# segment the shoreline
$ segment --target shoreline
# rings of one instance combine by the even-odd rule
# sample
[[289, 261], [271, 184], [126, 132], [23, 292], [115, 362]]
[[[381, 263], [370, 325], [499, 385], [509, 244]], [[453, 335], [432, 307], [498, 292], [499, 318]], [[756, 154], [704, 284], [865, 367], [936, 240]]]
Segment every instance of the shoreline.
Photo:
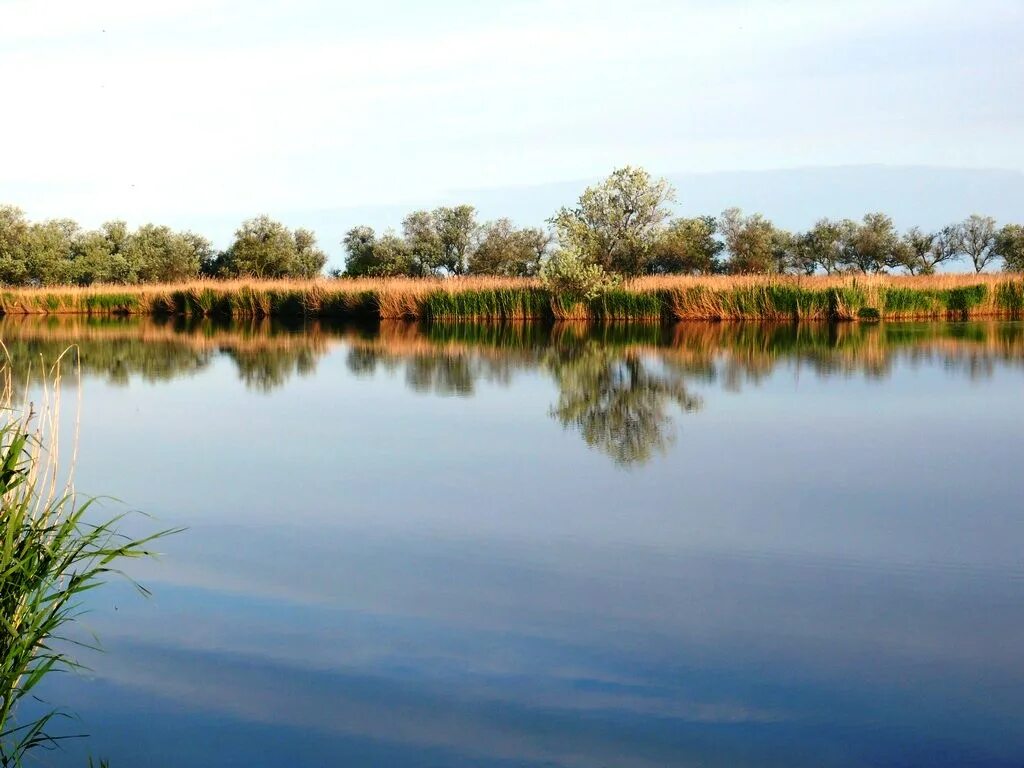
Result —
[[488, 278], [273, 281], [197, 281], [174, 285], [54, 287], [0, 289], [0, 315], [166, 316], [449, 321], [558, 321], [567, 320], [631, 322], [730, 321], [837, 321], [1010, 319], [1024, 316], [1024, 277], [1008, 273], [982, 275], [765, 277], [761, 276], [644, 277], [610, 289], [589, 300], [551, 292], [537, 280]]

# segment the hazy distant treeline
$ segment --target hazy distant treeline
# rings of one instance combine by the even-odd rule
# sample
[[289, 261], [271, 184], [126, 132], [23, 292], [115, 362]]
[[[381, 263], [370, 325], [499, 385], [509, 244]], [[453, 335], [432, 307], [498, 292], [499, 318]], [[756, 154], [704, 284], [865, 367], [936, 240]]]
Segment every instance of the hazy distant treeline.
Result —
[[[933, 232], [915, 227], [900, 233], [885, 213], [869, 213], [859, 221], [823, 218], [803, 233], [781, 229], [762, 215], [731, 208], [716, 216], [672, 217], [675, 190], [663, 179], [654, 179], [643, 169], [624, 167], [582, 193], [575, 206], [557, 211], [543, 227], [518, 227], [508, 219], [480, 222], [472, 205], [413, 211], [403, 219], [400, 232], [389, 230], [381, 234], [366, 226], [353, 227], [344, 235], [345, 269], [332, 271], [333, 276], [537, 275], [548, 262], [564, 271], [584, 268], [625, 275], [660, 274], [797, 274], [894, 271], [927, 275], [942, 265], [959, 264], [979, 272], [1000, 267], [1010, 271], [1024, 271], [1024, 225], [998, 223], [991, 217], [974, 215]], [[263, 215], [243, 222], [228, 249], [217, 252], [207, 239], [194, 233], [148, 223], [131, 231], [123, 221], [111, 221], [94, 230], [84, 230], [69, 218], [32, 222], [15, 206], [0, 206], [0, 282], [9, 285], [175, 282], [197, 277], [312, 277], [320, 275], [327, 260], [311, 230], [290, 228]]]

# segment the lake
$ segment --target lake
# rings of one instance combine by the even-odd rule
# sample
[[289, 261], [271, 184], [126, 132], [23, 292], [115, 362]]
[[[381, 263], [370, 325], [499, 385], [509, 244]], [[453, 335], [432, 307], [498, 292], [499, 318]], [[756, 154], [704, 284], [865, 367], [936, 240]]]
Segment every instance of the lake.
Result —
[[[87, 755], [109, 758], [115, 766], [951, 766], [1014, 766], [1024, 764], [1024, 324], [1015, 322], [810, 325], [699, 324], [675, 326], [349, 326], [10, 317], [0, 322], [0, 334], [20, 371], [77, 343], [82, 375], [77, 490], [110, 496], [157, 518], [132, 520], [133, 531], [186, 525], [187, 531], [161, 542], [162, 558], [132, 570], [154, 593], [147, 600], [121, 582], [94, 593], [82, 627], [99, 635], [106, 652], [82, 656], [91, 672], [48, 679], [43, 696], [81, 716], [68, 730], [91, 735], [41, 757], [41, 765], [83, 766]], [[65, 367], [65, 408], [72, 411], [74, 385]]]

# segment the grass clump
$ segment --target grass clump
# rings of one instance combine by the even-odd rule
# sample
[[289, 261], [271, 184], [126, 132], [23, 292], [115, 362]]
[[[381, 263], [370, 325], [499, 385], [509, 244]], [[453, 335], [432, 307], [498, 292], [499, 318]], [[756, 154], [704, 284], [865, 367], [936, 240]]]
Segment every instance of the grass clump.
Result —
[[18, 721], [19, 705], [34, 694], [39, 684], [52, 672], [80, 669], [80, 664], [65, 649], [90, 645], [67, 640], [65, 633], [81, 614], [81, 597], [117, 573], [122, 561], [151, 555], [147, 545], [167, 532], [143, 539], [132, 539], [117, 532], [123, 515], [91, 523], [93, 501], [78, 502], [70, 478], [60, 479], [56, 438], [58, 422], [60, 382], [59, 362], [48, 381], [43, 382], [43, 408], [36, 414], [30, 406], [13, 408], [10, 366], [4, 367], [0, 414], [0, 767], [20, 766], [32, 752], [56, 746], [59, 739], [48, 730], [57, 714], [56, 710], [28, 722]]

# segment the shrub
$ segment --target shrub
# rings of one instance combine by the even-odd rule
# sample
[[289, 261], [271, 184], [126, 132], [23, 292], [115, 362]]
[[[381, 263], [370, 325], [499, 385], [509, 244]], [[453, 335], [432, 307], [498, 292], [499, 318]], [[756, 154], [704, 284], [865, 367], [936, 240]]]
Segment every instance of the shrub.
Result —
[[591, 302], [607, 291], [620, 285], [622, 279], [617, 275], [610, 274], [598, 264], [588, 262], [575, 251], [567, 249], [563, 249], [556, 252], [542, 265], [540, 274], [543, 286], [554, 294], [573, 302]]

